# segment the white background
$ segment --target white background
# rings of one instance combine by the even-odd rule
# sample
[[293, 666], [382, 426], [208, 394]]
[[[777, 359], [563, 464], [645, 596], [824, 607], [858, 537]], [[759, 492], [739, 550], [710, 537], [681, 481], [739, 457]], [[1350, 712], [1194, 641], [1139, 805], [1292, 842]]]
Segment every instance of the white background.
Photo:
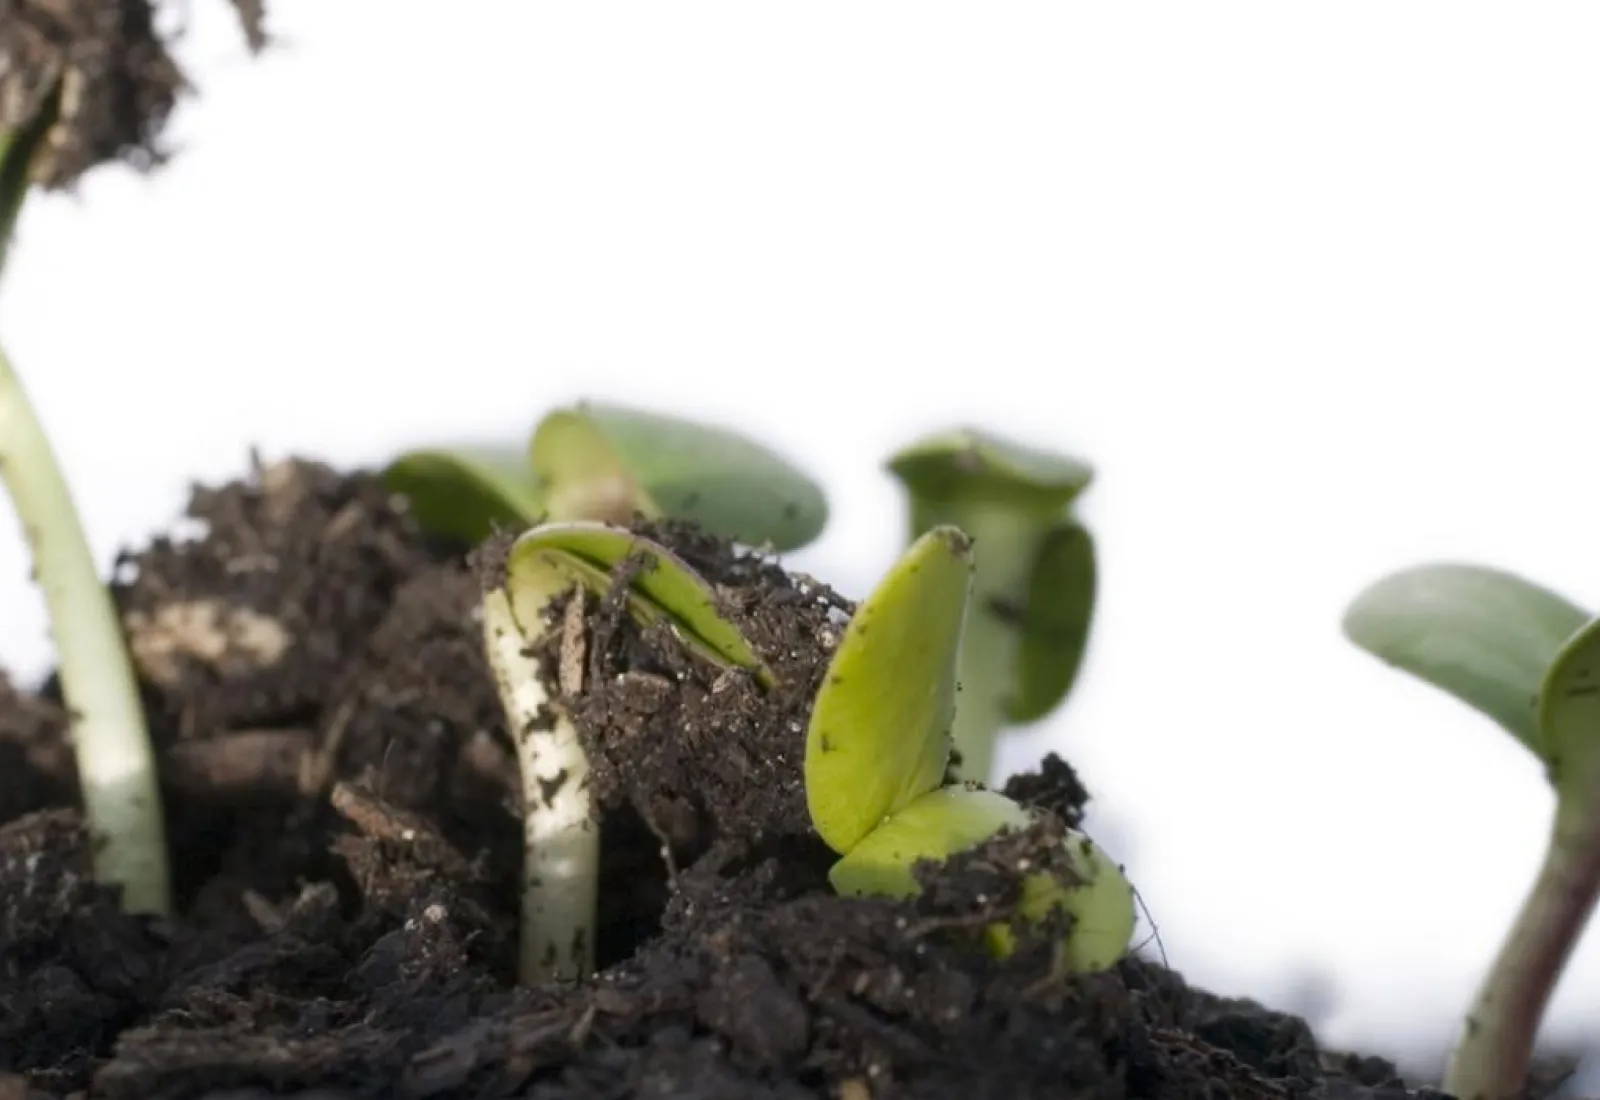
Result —
[[[0, 300], [0, 331], [52, 430], [102, 558], [172, 520], [191, 480], [239, 474], [249, 448], [374, 464], [412, 442], [473, 436], [518, 439], [550, 404], [593, 395], [730, 421], [810, 467], [831, 491], [833, 525], [796, 563], [862, 594], [901, 544], [903, 505], [881, 459], [922, 431], [970, 421], [1093, 459], [1100, 475], [1085, 504], [1104, 548], [1103, 615], [1081, 689], [1054, 721], [1010, 743], [1004, 763], [1018, 767], [1057, 747], [1078, 765], [1097, 795], [1094, 824], [1142, 888], [1173, 964], [1210, 987], [1295, 1005], [1308, 974], [1332, 980], [1326, 1037], [1388, 1054], [1442, 1050], [1535, 869], [1552, 801], [1534, 761], [1478, 716], [1351, 649], [1338, 631], [1344, 602], [1380, 572], [1434, 556], [1495, 562], [1600, 605], [1596, 483], [1600, 270], [1600, 8], [1581, 5], [1070, 5], [808, 0], [805, 4], [280, 0], [281, 49], [250, 63], [221, 2], [198, 3], [184, 56], [204, 94], [177, 118], [181, 159], [152, 181], [109, 168], [71, 197], [32, 202]], [[11, 519], [0, 526], [0, 660], [31, 678], [48, 666], [44, 620]], [[1600, 1017], [1600, 937], [1582, 946], [1555, 1005], [1552, 1035], [1582, 1038]]]

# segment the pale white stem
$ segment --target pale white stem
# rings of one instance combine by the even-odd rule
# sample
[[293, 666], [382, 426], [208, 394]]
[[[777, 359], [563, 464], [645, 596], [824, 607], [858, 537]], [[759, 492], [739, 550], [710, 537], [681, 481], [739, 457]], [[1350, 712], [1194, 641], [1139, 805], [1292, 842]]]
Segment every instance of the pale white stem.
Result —
[[587, 976], [593, 967], [600, 834], [592, 818], [588, 762], [572, 723], [548, 710], [549, 694], [535, 659], [526, 654], [534, 639], [523, 636], [503, 589], [486, 594], [483, 605], [487, 650], [516, 748], [524, 799], [524, 877], [522, 886], [519, 978], [525, 984]]
[[121, 887], [124, 908], [131, 912], [162, 914], [170, 910], [170, 889], [163, 814], [152, 747], [124, 638], [110, 595], [97, 570], [82, 525], [55, 454], [19, 379], [5, 355], [0, 351], [0, 478], [12, 499], [32, 555], [36, 576], [44, 595], [57, 654], [61, 687], [67, 707], [86, 820], [93, 842], [93, 866], [98, 881]]
[[1543, 866], [1468, 1015], [1461, 1040], [1451, 1056], [1442, 1086], [1461, 1100], [1512, 1100], [1523, 1095], [1540, 1024], [1549, 1000], [1600, 895], [1600, 816], [1589, 807], [1558, 807], [1556, 823]]

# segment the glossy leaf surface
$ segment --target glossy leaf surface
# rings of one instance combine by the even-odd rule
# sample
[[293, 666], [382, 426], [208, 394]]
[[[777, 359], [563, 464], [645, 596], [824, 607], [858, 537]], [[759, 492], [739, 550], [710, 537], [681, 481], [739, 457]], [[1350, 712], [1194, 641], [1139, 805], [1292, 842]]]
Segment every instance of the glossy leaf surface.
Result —
[[940, 527], [916, 540], [858, 609], [843, 634], [813, 707], [807, 735], [805, 783], [810, 814], [819, 834], [836, 852], [847, 852], [891, 814], [941, 783], [949, 754], [949, 730], [954, 711], [956, 666], [971, 583], [972, 557], [970, 541], [954, 528]]

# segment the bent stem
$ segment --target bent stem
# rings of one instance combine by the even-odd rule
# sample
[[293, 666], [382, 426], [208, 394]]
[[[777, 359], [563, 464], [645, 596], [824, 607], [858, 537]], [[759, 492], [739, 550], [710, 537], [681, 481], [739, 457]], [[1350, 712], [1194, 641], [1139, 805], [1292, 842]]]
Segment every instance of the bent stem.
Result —
[[1600, 812], [1558, 806], [1551, 842], [1539, 874], [1468, 1015], [1461, 1040], [1448, 1065], [1442, 1088], [1462, 1100], [1512, 1100], [1523, 1093], [1542, 1016], [1568, 959], [1600, 896]]
[[600, 835], [593, 821], [588, 781], [589, 764], [571, 720], [548, 711], [549, 693], [504, 589], [486, 593], [483, 603], [487, 649], [516, 748], [524, 800], [524, 878], [522, 883], [519, 974], [521, 984], [581, 978], [593, 969], [592, 933], [597, 905]]
[[85, 815], [93, 840], [94, 873], [99, 882], [120, 886], [125, 910], [164, 915], [171, 906], [163, 815], [154, 758], [132, 667], [110, 595], [98, 572], [82, 525], [54, 451], [8, 358], [0, 350], [0, 477], [13, 501], [31, 551], [38, 582], [44, 594], [58, 659], [60, 684], [68, 710]]

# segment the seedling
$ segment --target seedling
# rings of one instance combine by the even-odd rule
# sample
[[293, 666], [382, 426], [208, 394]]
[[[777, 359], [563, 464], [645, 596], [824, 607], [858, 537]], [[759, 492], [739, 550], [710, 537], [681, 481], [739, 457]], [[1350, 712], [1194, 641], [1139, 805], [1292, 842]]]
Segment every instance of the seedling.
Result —
[[1094, 543], [1087, 529], [1071, 515], [1069, 506], [1092, 482], [1093, 468], [1077, 460], [1024, 447], [976, 430], [936, 434], [896, 454], [888, 465], [909, 493], [911, 537], [916, 538], [939, 525], [952, 525], [972, 536], [976, 554], [975, 597], [959, 666], [960, 697], [952, 730], [960, 775], [982, 781], [990, 780], [997, 738], [1006, 725], [1035, 722], [1056, 708], [1074, 684], [1086, 647], [1095, 604], [1097, 573]]
[[[909, 896], [919, 889], [912, 869], [922, 859], [943, 859], [975, 847], [1004, 830], [1026, 827], [1033, 818], [1028, 810], [1000, 794], [971, 785], [944, 786], [961, 650], [974, 569], [972, 541], [953, 526], [936, 526], [917, 539], [849, 621], [814, 704], [807, 735], [804, 781], [810, 813], [818, 834], [840, 857], [829, 878], [840, 893]], [[1073, 870], [1071, 883], [1040, 872], [1025, 878], [1021, 915], [1035, 920], [1058, 908], [1073, 917], [1067, 942], [1062, 945], [1061, 963], [1073, 973], [1109, 968], [1126, 950], [1135, 922], [1132, 889], [1119, 870], [1083, 835], [1069, 832], [1066, 842]], [[1012, 950], [1009, 929], [997, 924], [988, 931], [991, 949], [1002, 955]]]
[[474, 544], [500, 526], [515, 530], [540, 521], [591, 520], [625, 524], [635, 515], [693, 520], [713, 535], [785, 551], [805, 545], [819, 534], [827, 519], [827, 504], [819, 487], [774, 452], [723, 428], [612, 405], [584, 403], [551, 412], [538, 424], [527, 447], [456, 447], [415, 450], [397, 458], [385, 472], [388, 485], [408, 497], [424, 528]]
[[[502, 582], [485, 593], [483, 608], [487, 650], [516, 746], [524, 796], [524, 870], [521, 907], [520, 976], [525, 983], [581, 977], [592, 970], [594, 922], [598, 881], [599, 835], [587, 781], [589, 765], [572, 722], [551, 700], [538, 649], [549, 638], [560, 640], [559, 685], [565, 695], [581, 692], [584, 671], [582, 618], [587, 597], [605, 595], [631, 561], [637, 563], [624, 596], [627, 611], [639, 625], [666, 624], [697, 656], [718, 666], [747, 668], [762, 684], [771, 685], [773, 675], [735, 627], [718, 613], [714, 591], [685, 563], [655, 541], [600, 523], [565, 523], [535, 527], [518, 538], [509, 551]], [[552, 618], [553, 604], [566, 593], [571, 597], [562, 620]]]
[[[60, 685], [71, 719], [71, 733], [97, 880], [120, 888], [122, 904], [128, 911], [159, 914], [169, 911], [170, 891], [163, 816], [153, 752], [131, 662], [109, 593], [102, 582], [60, 464], [18, 375], [0, 352], [0, 478], [12, 500], [30, 547], [37, 579], [44, 595], [58, 660]], [[0, 262], [35, 169], [34, 160], [54, 122], [62, 91], [58, 81], [43, 109], [31, 119], [0, 130]]]
[[1511, 1100], [1523, 1093], [1543, 1012], [1600, 895], [1600, 621], [1556, 594], [1506, 572], [1468, 565], [1438, 564], [1403, 570], [1372, 585], [1353, 602], [1344, 619], [1345, 632], [1360, 648], [1450, 694], [1493, 719], [1542, 761], [1557, 798], [1553, 826], [1543, 865], [1472, 1006], [1441, 1085], [1462, 1100]]

